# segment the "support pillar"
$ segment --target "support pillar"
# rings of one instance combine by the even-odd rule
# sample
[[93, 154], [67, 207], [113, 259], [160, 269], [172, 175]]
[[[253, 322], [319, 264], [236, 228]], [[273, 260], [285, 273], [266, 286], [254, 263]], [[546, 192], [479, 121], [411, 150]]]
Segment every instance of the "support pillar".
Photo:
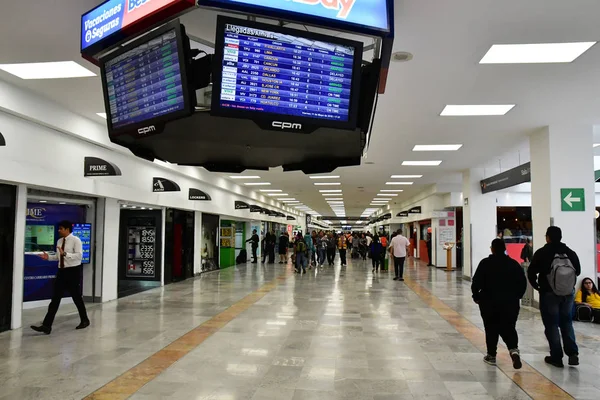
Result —
[[463, 254], [463, 276], [468, 279], [472, 278], [480, 261], [489, 256], [491, 242], [497, 235], [497, 211], [496, 196], [494, 193], [482, 194], [480, 183], [481, 180], [487, 177], [483, 168], [478, 168], [463, 171], [463, 197], [464, 201], [463, 214], [464, 221]]
[[[544, 128], [530, 137], [532, 189], [532, 209], [534, 248], [539, 249], [545, 245], [545, 233], [548, 226], [553, 225], [560, 227], [563, 233], [563, 241], [577, 253], [581, 261], [582, 271], [579, 282], [586, 276], [596, 280], [595, 186], [593, 147], [593, 127], [582, 125], [553, 125]], [[561, 189], [583, 189], [585, 195], [581, 198], [579, 191], [561, 191]], [[573, 193], [568, 201], [563, 200], [569, 193]], [[573, 206], [569, 206], [569, 201]]]

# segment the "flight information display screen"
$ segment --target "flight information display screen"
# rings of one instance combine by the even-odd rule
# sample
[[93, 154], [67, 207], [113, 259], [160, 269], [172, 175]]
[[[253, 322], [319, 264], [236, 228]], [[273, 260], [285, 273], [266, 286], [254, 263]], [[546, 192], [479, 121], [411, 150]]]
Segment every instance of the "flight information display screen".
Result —
[[182, 68], [178, 51], [177, 33], [174, 29], [166, 32], [104, 63], [108, 115], [113, 129], [118, 129], [130, 125], [139, 123], [169, 114], [182, 111], [186, 108], [185, 91], [182, 76]]
[[342, 122], [348, 122], [351, 116], [351, 104], [356, 48], [263, 29], [252, 28], [241, 24], [225, 23], [224, 30], [222, 72], [219, 106], [223, 109], [251, 111]]

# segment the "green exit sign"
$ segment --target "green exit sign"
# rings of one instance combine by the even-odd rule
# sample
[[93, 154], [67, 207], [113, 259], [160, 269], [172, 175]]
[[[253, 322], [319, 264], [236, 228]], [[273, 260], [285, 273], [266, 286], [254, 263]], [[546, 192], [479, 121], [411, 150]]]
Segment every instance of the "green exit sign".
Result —
[[585, 196], [583, 188], [561, 188], [561, 210], [566, 212], [573, 211], [585, 211]]

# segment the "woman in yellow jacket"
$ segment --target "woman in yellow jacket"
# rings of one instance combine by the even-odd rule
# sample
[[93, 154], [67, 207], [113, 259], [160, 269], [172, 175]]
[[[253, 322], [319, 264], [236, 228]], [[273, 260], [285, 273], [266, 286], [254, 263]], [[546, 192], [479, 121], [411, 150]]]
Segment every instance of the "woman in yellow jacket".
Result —
[[[576, 320], [582, 320], [592, 321], [600, 324], [600, 294], [592, 279], [586, 277], [582, 282], [581, 288], [577, 293], [575, 298], [576, 310]], [[587, 316], [581, 313], [591, 313], [590, 318], [584, 318]]]

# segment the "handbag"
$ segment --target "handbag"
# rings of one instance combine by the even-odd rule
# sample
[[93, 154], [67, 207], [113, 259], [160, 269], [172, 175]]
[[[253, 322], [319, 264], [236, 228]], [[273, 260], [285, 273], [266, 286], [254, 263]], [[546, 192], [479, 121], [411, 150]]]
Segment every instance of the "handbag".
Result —
[[585, 322], [592, 322], [593, 320], [593, 308], [585, 304], [578, 304], [577, 306], [576, 304], [575, 314], [573, 319], [576, 321]]

